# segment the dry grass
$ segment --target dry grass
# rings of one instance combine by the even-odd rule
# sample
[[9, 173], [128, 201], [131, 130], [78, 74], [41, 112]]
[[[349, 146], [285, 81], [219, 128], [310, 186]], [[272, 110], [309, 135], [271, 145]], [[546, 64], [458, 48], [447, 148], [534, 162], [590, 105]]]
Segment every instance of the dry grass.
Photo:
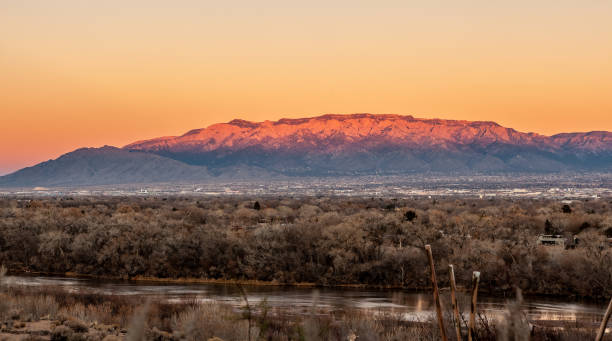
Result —
[[241, 320], [239, 315], [228, 306], [211, 303], [204, 303], [199, 305], [191, 307], [173, 317], [173, 329], [177, 332], [177, 336], [186, 340], [206, 340], [213, 337], [218, 337], [224, 340], [246, 340], [248, 332], [248, 322], [245, 320]]
[[[208, 340], [215, 337], [225, 340], [279, 340], [329, 341], [338, 340], [439, 340], [439, 331], [434, 320], [407, 321], [400, 314], [354, 310], [342, 311], [328, 311], [314, 307], [309, 313], [303, 314], [268, 307], [265, 302], [250, 306], [249, 311], [240, 311], [225, 304], [188, 302], [177, 304], [167, 304], [160, 302], [147, 302], [143, 298], [81, 293], [70, 293], [58, 288], [14, 288], [4, 288], [0, 295], [0, 321], [7, 327], [44, 319], [51, 320], [57, 327], [49, 331], [49, 335], [68, 340], [87, 339], [96, 340], [108, 335], [129, 340]], [[516, 302], [508, 305], [506, 315], [495, 324], [485, 315], [480, 316], [477, 331], [477, 340], [506, 340], [510, 341], [535, 340], [571, 340], [594, 339], [597, 321], [562, 322], [548, 325], [540, 322], [534, 330], [519, 308], [520, 295]], [[454, 340], [450, 320], [447, 314], [448, 335]], [[608, 334], [606, 340], [612, 339]]]

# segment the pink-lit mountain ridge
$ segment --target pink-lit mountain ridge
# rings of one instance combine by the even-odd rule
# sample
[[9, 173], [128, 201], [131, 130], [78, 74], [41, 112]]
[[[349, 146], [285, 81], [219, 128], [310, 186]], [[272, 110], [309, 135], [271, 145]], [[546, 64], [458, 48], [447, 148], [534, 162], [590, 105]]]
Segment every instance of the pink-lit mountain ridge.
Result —
[[244, 164], [290, 175], [335, 175], [425, 172], [551, 172], [573, 169], [597, 169], [609, 167], [612, 148], [612, 132], [600, 132], [560, 134], [550, 137], [532, 133], [524, 133], [489, 122], [478, 122], [432, 119], [419, 119], [411, 116], [389, 115], [355, 114], [351, 115], [330, 115], [301, 119], [284, 119], [259, 123], [237, 120], [190, 131], [179, 137], [164, 137], [132, 143], [123, 149], [151, 152], [195, 165], [204, 165], [212, 169], [237, 164]]
[[151, 182], [187, 182], [241, 178], [267, 178], [301, 176], [330, 176], [418, 174], [493, 174], [579, 172], [612, 172], [612, 133], [603, 131], [580, 133], [567, 133], [550, 136], [521, 132], [490, 122], [479, 122], [415, 118], [411, 116], [390, 115], [354, 114], [350, 115], [327, 115], [309, 118], [259, 122], [236, 120], [190, 131], [181, 136], [162, 137], [133, 143], [121, 148], [109, 147], [80, 149], [60, 157], [0, 178], [0, 186], [51, 186]]

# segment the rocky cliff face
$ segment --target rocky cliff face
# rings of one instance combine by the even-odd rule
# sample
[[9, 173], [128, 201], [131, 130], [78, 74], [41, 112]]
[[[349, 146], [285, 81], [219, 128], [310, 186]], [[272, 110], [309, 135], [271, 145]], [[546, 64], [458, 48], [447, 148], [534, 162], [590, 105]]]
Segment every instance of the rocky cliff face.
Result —
[[276, 150], [290, 150], [314, 148], [321, 152], [334, 152], [358, 143], [366, 143], [366, 146], [379, 145], [409, 146], [422, 149], [434, 147], [444, 149], [451, 148], [455, 145], [477, 144], [483, 146], [496, 142], [517, 145], [533, 145], [550, 143], [549, 138], [533, 133], [521, 133], [509, 128], [505, 128], [493, 122], [477, 122], [431, 119], [418, 119], [411, 116], [389, 115], [356, 114], [352, 115], [328, 115], [303, 119], [283, 119], [275, 122], [267, 121], [258, 123], [239, 120], [234, 120], [228, 123], [216, 124], [204, 129], [196, 129], [177, 137], [165, 137], [136, 142], [125, 147], [129, 149], [156, 151], [165, 150], [188, 150], [206, 152], [222, 149], [236, 150], [256, 146], [263, 149]]
[[240, 164], [250, 165], [289, 175], [394, 174], [416, 172], [551, 172], [567, 170], [610, 168], [612, 159], [612, 132], [598, 132], [561, 134], [550, 137], [532, 133], [524, 133], [489, 122], [478, 122], [415, 118], [411, 116], [389, 115], [356, 114], [352, 115], [330, 115], [301, 119], [284, 119], [277, 121], [253, 122], [238, 120], [190, 131], [182, 136], [158, 138], [129, 144], [125, 149], [151, 152], [191, 164], [206, 165], [212, 169]]

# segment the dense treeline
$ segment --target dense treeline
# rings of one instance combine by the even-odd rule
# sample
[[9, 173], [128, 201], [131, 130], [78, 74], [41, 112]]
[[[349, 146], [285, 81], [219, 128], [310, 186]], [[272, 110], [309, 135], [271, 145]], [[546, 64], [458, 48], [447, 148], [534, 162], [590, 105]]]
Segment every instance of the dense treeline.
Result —
[[[459, 283], [468, 284], [473, 270], [482, 271], [482, 291], [510, 291], [516, 285], [528, 293], [575, 295], [598, 297], [612, 295], [612, 253], [606, 238], [612, 236], [612, 201], [601, 199], [578, 201], [567, 204], [552, 200], [464, 199], [293, 198], [144, 198], [64, 198], [49, 199], [0, 199], [0, 261], [14, 271], [73, 272], [83, 274], [129, 277], [142, 276], [168, 278], [191, 277], [197, 278], [275, 281], [283, 283], [311, 282], [322, 285], [360, 284], [417, 288], [428, 288], [427, 261], [422, 250], [425, 244], [432, 244], [442, 286], [447, 280], [446, 265], [455, 264]], [[543, 233], [560, 233], [571, 239], [577, 234], [580, 242], [573, 248], [538, 246], [537, 236]]]

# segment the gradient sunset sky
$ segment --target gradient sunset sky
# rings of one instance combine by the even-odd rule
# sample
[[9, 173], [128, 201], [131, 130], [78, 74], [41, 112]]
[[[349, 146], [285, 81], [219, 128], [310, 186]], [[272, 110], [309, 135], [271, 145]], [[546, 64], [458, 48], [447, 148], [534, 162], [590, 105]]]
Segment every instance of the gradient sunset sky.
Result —
[[612, 130], [612, 0], [552, 1], [258, 1], [170, 1], [0, 0], [0, 175], [37, 163], [83, 146], [122, 145], [142, 139], [181, 133], [236, 118], [259, 121], [333, 113], [353, 113], [357, 112], [411, 114], [417, 117], [495, 121], [518, 130], [550, 134], [571, 131]]

